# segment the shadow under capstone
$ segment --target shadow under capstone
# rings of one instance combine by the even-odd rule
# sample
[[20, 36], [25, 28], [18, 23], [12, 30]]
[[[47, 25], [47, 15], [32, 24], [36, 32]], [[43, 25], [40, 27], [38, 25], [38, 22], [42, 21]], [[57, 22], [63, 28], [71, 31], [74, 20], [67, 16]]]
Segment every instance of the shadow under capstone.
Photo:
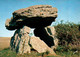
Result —
[[53, 41], [54, 39], [50, 36], [48, 35], [44, 27], [39, 27], [35, 29], [34, 32], [35, 36], [40, 37], [40, 39], [44, 41], [49, 47], [54, 46], [54, 42]]

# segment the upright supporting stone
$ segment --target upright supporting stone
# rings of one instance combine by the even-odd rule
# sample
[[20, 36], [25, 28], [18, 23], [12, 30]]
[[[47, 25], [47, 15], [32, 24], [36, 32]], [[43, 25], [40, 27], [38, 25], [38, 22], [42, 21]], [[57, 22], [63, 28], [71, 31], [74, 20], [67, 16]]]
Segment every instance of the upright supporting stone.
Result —
[[28, 43], [29, 43], [30, 39], [29, 35], [30, 31], [30, 28], [26, 26], [23, 27], [23, 28], [16, 30], [16, 31], [13, 37], [12, 36], [10, 43], [11, 41], [10, 45], [12, 50], [14, 50], [18, 53], [22, 54], [23, 53], [30, 53], [30, 47]]
[[40, 39], [44, 41], [47, 45], [53, 49], [56, 49], [58, 45], [58, 39], [56, 37], [56, 32], [54, 27], [48, 26], [47, 27], [43, 28], [45, 27], [36, 28], [34, 31], [35, 36], [40, 37]]
[[46, 26], [48, 27], [45, 27], [45, 29], [48, 35], [53, 38], [53, 41], [54, 45], [50, 47], [53, 49], [53, 50], [57, 48], [58, 44], [58, 40], [59, 41], [57, 37], [55, 36], [57, 36], [55, 28], [50, 26]]

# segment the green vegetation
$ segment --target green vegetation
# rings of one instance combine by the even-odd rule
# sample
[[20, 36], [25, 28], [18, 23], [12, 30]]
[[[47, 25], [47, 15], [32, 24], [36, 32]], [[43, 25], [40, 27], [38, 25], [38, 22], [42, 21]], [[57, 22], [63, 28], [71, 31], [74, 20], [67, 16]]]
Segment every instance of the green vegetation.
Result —
[[59, 23], [53, 27], [57, 28], [56, 29], [57, 35], [58, 40], [59, 38], [59, 45], [55, 51], [57, 55], [60, 55], [58, 56], [48, 55], [48, 52], [44, 53], [38, 53], [33, 51], [33, 52], [30, 53], [32, 54], [26, 54], [20, 55], [22, 54], [17, 54], [9, 49], [10, 48], [2, 50], [0, 52], [0, 57], [80, 57], [80, 24], [76, 24], [68, 22], [64, 23], [60, 22], [62, 23]]
[[57, 37], [59, 40], [59, 45], [56, 51], [57, 52], [58, 50], [59, 54], [58, 52], [57, 54], [63, 55], [67, 57], [79, 57], [80, 56], [79, 52], [80, 54], [80, 24], [77, 24], [69, 22], [63, 23], [63, 21], [61, 21], [61, 23], [56, 24], [58, 25], [54, 25], [55, 28], [57, 33]]
[[12, 51], [8, 48], [8, 49], [1, 50], [0, 53], [0, 57], [65, 57], [63, 56], [68, 57], [79, 57], [80, 56], [79, 52], [74, 53], [73, 51], [63, 51], [63, 47], [61, 47], [59, 46], [56, 51], [56, 52], [58, 56], [48, 55], [47, 51], [46, 53], [41, 53], [31, 52], [31, 54], [26, 54], [20, 55], [22, 54], [16, 54], [16, 52]]
[[[57, 55], [68, 57], [80, 57], [80, 51], [76, 50], [69, 50], [69, 47], [62, 46], [58, 46], [57, 50], [56, 51]], [[76, 47], [76, 49], [77, 49], [77, 48]]]
[[55, 27], [57, 33], [57, 37], [59, 40], [59, 46], [64, 46], [64, 48], [62, 49], [69, 50], [73, 50], [77, 51], [75, 50], [80, 51], [80, 24], [76, 24], [68, 22], [64, 23], [60, 22], [62, 23], [60, 23], [56, 26]]
[[39, 56], [43, 57], [49, 54], [48, 52], [42, 53], [38, 53], [34, 51], [30, 52], [32, 53], [22, 54], [16, 54], [16, 52], [12, 51], [8, 48], [5, 49], [0, 51], [0, 57], [39, 57]]

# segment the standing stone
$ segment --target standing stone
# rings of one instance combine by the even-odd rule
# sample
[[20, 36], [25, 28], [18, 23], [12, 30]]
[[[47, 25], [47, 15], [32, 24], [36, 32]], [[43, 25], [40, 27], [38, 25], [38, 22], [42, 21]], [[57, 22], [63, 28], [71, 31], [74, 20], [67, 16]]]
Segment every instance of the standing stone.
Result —
[[30, 28], [26, 26], [23, 27], [23, 28], [16, 30], [15, 34], [14, 35], [11, 39], [11, 49], [16, 51], [17, 52], [21, 54], [24, 53], [28, 53], [26, 52], [30, 53], [30, 47], [28, 43], [29, 43], [29, 39], [30, 37], [29, 36]]
[[54, 27], [48, 26], [46, 27], [45, 28], [45, 29], [48, 35], [52, 37], [53, 39], [53, 41], [54, 45], [50, 47], [53, 49], [56, 49], [58, 45], [58, 40], [59, 42], [58, 38], [56, 38], [57, 35]]

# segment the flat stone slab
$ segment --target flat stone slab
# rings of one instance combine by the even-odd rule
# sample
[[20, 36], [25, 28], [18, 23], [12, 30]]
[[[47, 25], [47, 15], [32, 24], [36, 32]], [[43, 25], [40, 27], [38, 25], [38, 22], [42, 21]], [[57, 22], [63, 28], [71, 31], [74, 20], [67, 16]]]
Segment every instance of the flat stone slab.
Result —
[[36, 6], [32, 6], [27, 8], [20, 9], [13, 12], [13, 17], [9, 20], [7, 20], [5, 25], [8, 30], [13, 30], [21, 28], [23, 28], [21, 27], [25, 25], [28, 26], [32, 28], [43, 27], [45, 27], [51, 25], [52, 22], [56, 20], [55, 19], [57, 16], [57, 8], [53, 7], [49, 5], [34, 5]]
[[23, 16], [28, 18], [35, 17], [43, 17], [41, 18], [50, 17], [55, 17], [53, 18], [57, 17], [57, 8], [53, 7], [50, 5], [34, 5], [36, 6], [32, 6], [27, 8], [20, 9], [13, 12], [13, 18], [16, 18], [18, 16]]

